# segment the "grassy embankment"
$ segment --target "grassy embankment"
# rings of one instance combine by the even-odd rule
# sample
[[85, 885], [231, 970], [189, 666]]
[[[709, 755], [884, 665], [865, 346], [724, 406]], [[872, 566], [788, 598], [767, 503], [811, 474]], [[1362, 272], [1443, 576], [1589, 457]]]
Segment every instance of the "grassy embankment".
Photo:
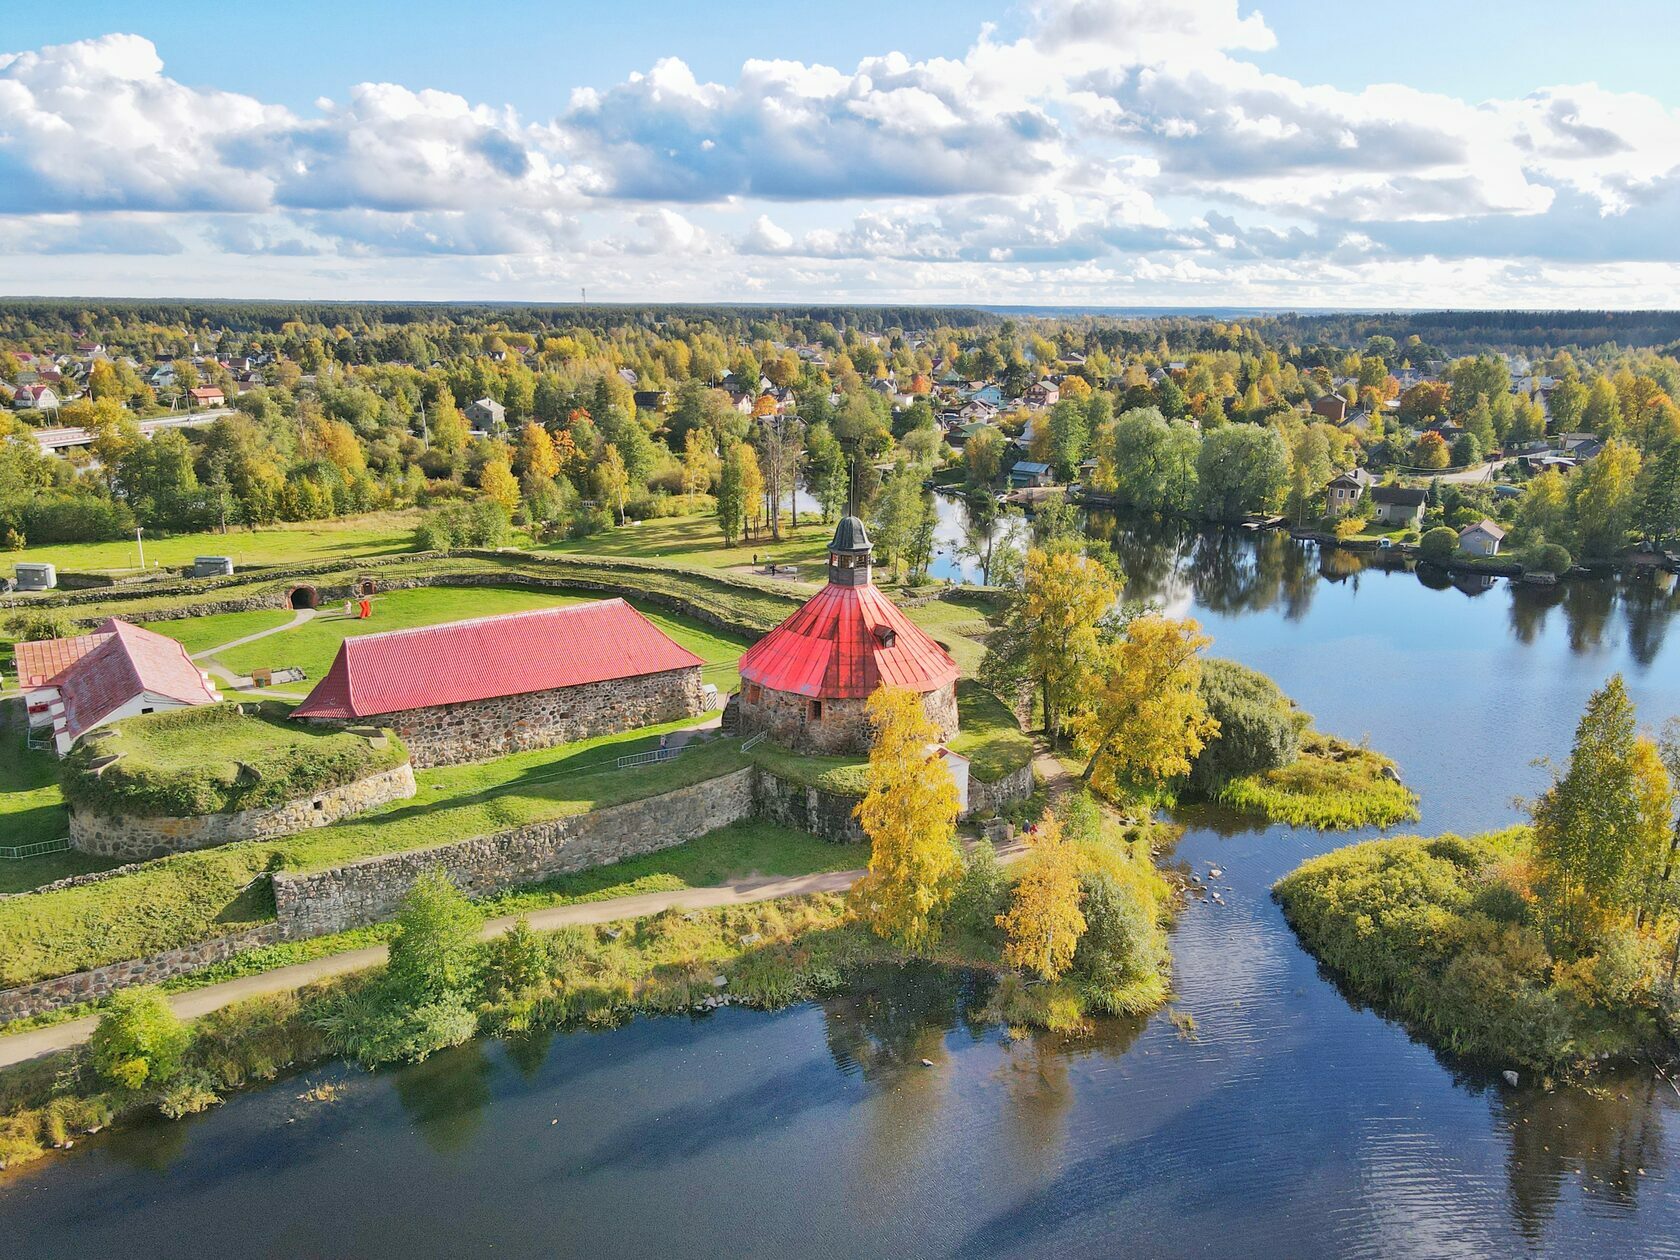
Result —
[[1551, 1072], [1585, 1070], [1607, 1055], [1611, 1061], [1653, 1053], [1674, 1053], [1672, 1038], [1680, 1029], [1673, 1009], [1665, 1014], [1650, 977], [1663, 966], [1631, 945], [1570, 963], [1551, 956], [1521, 885], [1529, 832], [1521, 827], [1479, 836], [1402, 837], [1365, 842], [1310, 859], [1277, 883], [1273, 892], [1305, 946], [1339, 975], [1352, 995], [1398, 1017], [1444, 1051], [1486, 1066]]
[[[415, 510], [373, 513], [334, 520], [280, 524], [258, 530], [234, 529], [225, 534], [209, 531], [144, 538], [146, 567], [190, 565], [198, 555], [230, 555], [237, 566], [281, 564], [350, 557], [392, 554], [414, 550], [414, 531], [421, 513]], [[116, 541], [38, 545], [10, 555], [8, 561], [51, 562], [64, 571], [83, 572], [136, 569], [140, 558], [134, 539]]]
[[[400, 766], [408, 757], [402, 742], [386, 731], [381, 744], [359, 735], [290, 722], [288, 704], [238, 705], [227, 703], [133, 717], [106, 734], [92, 733], [62, 762], [61, 787], [71, 803], [98, 813], [170, 818], [273, 807]], [[96, 772], [93, 764], [111, 754], [119, 759]]]
[[1418, 818], [1418, 797], [1400, 781], [1392, 761], [1377, 752], [1316, 732], [1307, 732], [1297, 759], [1286, 767], [1228, 780], [1213, 795], [1218, 804], [1276, 823], [1328, 830], [1354, 829], [1369, 826], [1387, 827]]
[[[516, 954], [494, 943], [482, 947], [462, 998], [471, 1004], [469, 1027], [450, 1033], [517, 1033], [545, 1027], [610, 1027], [632, 1016], [694, 1012], [722, 1001], [769, 1009], [833, 992], [861, 967], [918, 957], [946, 965], [990, 970], [999, 976], [988, 1015], [1010, 1025], [1076, 1029], [1091, 1011], [1148, 1012], [1166, 998], [1164, 925], [1170, 909], [1166, 886], [1149, 862], [1147, 838], [1107, 832], [1080, 841], [1086, 868], [1109, 878], [1138, 913], [1100, 955], [1076, 957], [1073, 971], [1053, 985], [1027, 986], [1000, 963], [993, 912], [1008, 902], [1008, 880], [993, 868], [990, 878], [965, 878], [938, 946], [912, 954], [875, 935], [853, 918], [844, 900], [829, 894], [706, 911], [668, 912], [625, 923], [565, 928], [528, 939]], [[348, 1013], [387, 1001], [378, 970], [230, 1006], [194, 1022], [182, 1072], [162, 1089], [120, 1089], [100, 1079], [84, 1047], [0, 1072], [0, 1165], [21, 1165], [86, 1132], [160, 1109], [171, 1118], [213, 1106], [224, 1094], [332, 1053]], [[406, 1057], [422, 1057], [435, 1043], [406, 1048]]]

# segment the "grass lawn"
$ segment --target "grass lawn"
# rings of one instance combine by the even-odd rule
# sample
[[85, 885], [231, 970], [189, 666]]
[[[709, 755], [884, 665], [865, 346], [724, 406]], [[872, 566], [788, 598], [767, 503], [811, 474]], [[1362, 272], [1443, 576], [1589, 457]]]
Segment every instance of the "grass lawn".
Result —
[[[255, 531], [235, 529], [227, 533], [204, 532], [143, 539], [147, 567], [189, 565], [197, 555], [232, 555], [236, 565], [281, 564], [398, 553], [413, 550], [417, 511], [375, 513], [335, 520], [281, 524]], [[67, 571], [93, 571], [137, 568], [138, 555], [134, 539], [115, 541], [31, 546], [9, 558], [11, 562], [50, 562]]]
[[[29, 750], [26, 743], [24, 705], [20, 699], [0, 703], [0, 846], [10, 847], [63, 838], [68, 832], [68, 816], [58, 784], [58, 759], [50, 752]], [[0, 892], [17, 891], [45, 881], [110, 864], [84, 859], [79, 863], [63, 859], [80, 856], [63, 854], [20, 860], [0, 859]]]
[[558, 541], [532, 550], [656, 560], [714, 569], [729, 569], [752, 565], [755, 554], [761, 559], [771, 555], [778, 564], [798, 564], [806, 567], [801, 576], [814, 582], [823, 580], [816, 567], [826, 563], [828, 541], [833, 537], [833, 525], [801, 523], [795, 530], [784, 525], [784, 539], [777, 544], [764, 536], [742, 541], [734, 547], [725, 547], [715, 516], [707, 515], [653, 519], [584, 538]]
[[[375, 599], [374, 616], [366, 621], [345, 618], [333, 607], [303, 626], [216, 654], [215, 661], [242, 675], [262, 666], [301, 666], [311, 684], [325, 675], [346, 637], [443, 623], [471, 618], [583, 603], [603, 597], [594, 593], [502, 587], [425, 587], [392, 591]], [[640, 610], [671, 637], [707, 662], [703, 677], [726, 694], [738, 683], [736, 664], [746, 645], [744, 641], [684, 616], [643, 605]], [[269, 614], [234, 613], [175, 622], [157, 622], [155, 628], [178, 639], [208, 640], [210, 647], [254, 632], [250, 618]], [[291, 612], [279, 611], [273, 616], [290, 619]]]
[[749, 820], [717, 830], [680, 846], [556, 878], [486, 899], [482, 904], [489, 915], [496, 916], [641, 894], [716, 886], [748, 876], [781, 877], [863, 868], [869, 859], [868, 846], [832, 843], [764, 820]]
[[[401, 765], [408, 755], [394, 738], [378, 749], [357, 734], [289, 721], [290, 705], [270, 701], [256, 714], [241, 714], [233, 703], [175, 710], [128, 718], [104, 736], [95, 731], [80, 743], [65, 761], [64, 791], [69, 800], [100, 812], [158, 817], [180, 817], [276, 806]], [[120, 759], [99, 773], [91, 771], [94, 761], [111, 753]]]
[[146, 628], [180, 642], [191, 655], [246, 636], [284, 625], [295, 615], [293, 610], [275, 608], [144, 623]]
[[437, 768], [418, 773], [419, 796], [346, 821], [284, 839], [243, 842], [160, 859], [133, 873], [90, 885], [0, 902], [0, 987], [143, 955], [273, 919], [272, 897], [257, 876], [272, 869], [313, 870], [376, 854], [445, 843], [535, 821], [569, 815], [664, 792], [721, 775], [749, 764], [735, 740], [717, 740], [694, 747], [668, 762], [617, 770], [615, 757], [656, 748], [659, 734], [687, 724], [680, 722], [470, 765]]
[[978, 671], [985, 652], [983, 638], [990, 628], [986, 620], [988, 608], [981, 600], [955, 595], [904, 608], [904, 612], [912, 621], [945, 646], [965, 677], [973, 677]]
[[960, 732], [949, 744], [953, 751], [970, 759], [970, 772], [974, 778], [984, 782], [995, 782], [1032, 763], [1033, 742], [1021, 729], [1012, 712], [999, 700], [974, 681], [964, 679], [957, 684]]

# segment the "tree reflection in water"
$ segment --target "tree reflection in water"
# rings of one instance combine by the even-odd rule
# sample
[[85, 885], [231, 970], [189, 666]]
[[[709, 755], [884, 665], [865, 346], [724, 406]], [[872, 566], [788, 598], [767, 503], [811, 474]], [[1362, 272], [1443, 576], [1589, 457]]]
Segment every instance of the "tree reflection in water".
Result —
[[1565, 1180], [1572, 1178], [1585, 1198], [1621, 1212], [1635, 1209], [1642, 1182], [1657, 1178], [1663, 1171], [1662, 1115], [1668, 1084], [1651, 1072], [1632, 1072], [1598, 1081], [1592, 1087], [1500, 1091], [1493, 1097], [1494, 1122], [1508, 1134], [1509, 1203], [1516, 1226], [1530, 1242], [1539, 1242], [1558, 1205]]
[[491, 1099], [490, 1066], [483, 1039], [475, 1039], [460, 1046], [435, 1053], [419, 1064], [407, 1066], [391, 1075], [393, 1091], [427, 1145], [437, 1154], [451, 1154], [467, 1147], [482, 1123], [484, 1111]]

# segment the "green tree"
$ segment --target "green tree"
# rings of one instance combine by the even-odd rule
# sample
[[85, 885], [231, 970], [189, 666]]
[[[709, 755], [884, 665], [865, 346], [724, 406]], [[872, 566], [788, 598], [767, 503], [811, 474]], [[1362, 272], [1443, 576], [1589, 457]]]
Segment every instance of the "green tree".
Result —
[[469, 993], [476, 980], [478, 936], [483, 920], [481, 912], [468, 901], [440, 866], [420, 875], [408, 892], [396, 920], [396, 933], [391, 941], [384, 989], [399, 1001], [411, 1007], [440, 1002]]
[[165, 1087], [179, 1074], [190, 1039], [190, 1034], [156, 986], [141, 986], [120, 990], [111, 996], [89, 1041], [93, 1066], [103, 1079], [128, 1090]]
[[1288, 446], [1275, 428], [1251, 424], [1232, 424], [1217, 429], [1203, 439], [1197, 463], [1198, 485], [1204, 512], [1215, 520], [1236, 520], [1249, 513], [1274, 511], [1280, 506], [1288, 485], [1290, 462]]
[[1570, 505], [1580, 552], [1589, 557], [1611, 556], [1624, 547], [1635, 524], [1639, 501], [1640, 454], [1630, 444], [1614, 439], [1607, 443], [1599, 455], [1588, 461], [1570, 477]]
[[742, 453], [745, 444], [738, 441], [732, 443], [725, 449], [716, 491], [716, 513], [726, 546], [733, 546], [743, 533], [747, 510], [746, 489]]
[[1591, 696], [1577, 727], [1569, 764], [1531, 808], [1534, 830], [1534, 856], [1539, 909], [1549, 935], [1561, 948], [1571, 951], [1584, 947], [1593, 933], [1630, 907], [1629, 891], [1642, 847], [1640, 803], [1636, 792], [1635, 713], [1619, 673]]

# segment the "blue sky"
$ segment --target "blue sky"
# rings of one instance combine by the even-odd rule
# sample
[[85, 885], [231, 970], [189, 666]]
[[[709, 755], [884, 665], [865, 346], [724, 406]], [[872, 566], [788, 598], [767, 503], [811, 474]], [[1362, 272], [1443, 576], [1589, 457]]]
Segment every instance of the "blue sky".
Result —
[[12, 12], [0, 26], [0, 284], [14, 292], [544, 299], [590, 293], [618, 299], [908, 300], [1181, 305], [1670, 305], [1680, 288], [1680, 44], [1671, 2], [1368, 5], [1301, 0], [1028, 0], [1024, 3], [623, 3], [613, 6], [517, 2], [188, 6], [84, 1]]

